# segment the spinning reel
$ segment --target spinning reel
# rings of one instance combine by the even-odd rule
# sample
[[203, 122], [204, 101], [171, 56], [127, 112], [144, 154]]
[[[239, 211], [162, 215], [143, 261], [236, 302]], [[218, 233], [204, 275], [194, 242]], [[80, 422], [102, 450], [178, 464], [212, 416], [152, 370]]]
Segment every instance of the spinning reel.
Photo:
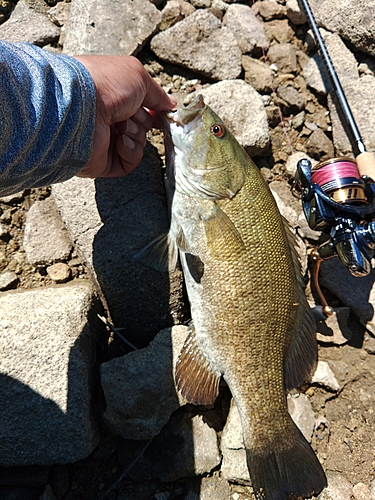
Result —
[[298, 162], [294, 186], [296, 190], [300, 192], [304, 214], [311, 229], [322, 231], [329, 235], [329, 240], [313, 250], [311, 255], [314, 262], [313, 280], [323, 306], [323, 311], [326, 316], [330, 315], [334, 311], [328, 305], [320, 289], [317, 278], [322, 260], [337, 255], [345, 266], [353, 276], [360, 277], [368, 275], [371, 269], [371, 260], [375, 253], [375, 183], [373, 179], [367, 176], [360, 176], [357, 166], [357, 162], [351, 158], [341, 157], [318, 163], [313, 168], [309, 160], [303, 159]]

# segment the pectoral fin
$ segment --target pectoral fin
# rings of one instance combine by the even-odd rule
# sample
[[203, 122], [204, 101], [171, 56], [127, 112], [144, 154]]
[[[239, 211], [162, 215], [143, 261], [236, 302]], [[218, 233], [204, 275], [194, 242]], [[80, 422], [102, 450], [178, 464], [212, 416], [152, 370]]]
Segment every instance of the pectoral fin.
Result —
[[228, 216], [215, 204], [213, 203], [210, 211], [206, 212], [201, 215], [207, 239], [207, 245], [212, 256], [219, 259], [221, 258], [225, 258], [225, 254], [229, 251], [232, 255], [238, 252], [242, 252], [245, 247], [244, 243], [240, 234], [235, 226]]
[[164, 233], [153, 240], [145, 247], [136, 253], [134, 256], [136, 260], [149, 267], [159, 271], [173, 271], [176, 267], [178, 255], [178, 250], [176, 245], [169, 232], [168, 233]]
[[181, 393], [190, 403], [204, 405], [213, 404], [218, 396], [219, 390], [219, 385], [221, 374], [214, 371], [196, 343], [194, 329], [192, 329], [182, 349], [176, 364], [175, 375], [175, 381], [177, 387]]

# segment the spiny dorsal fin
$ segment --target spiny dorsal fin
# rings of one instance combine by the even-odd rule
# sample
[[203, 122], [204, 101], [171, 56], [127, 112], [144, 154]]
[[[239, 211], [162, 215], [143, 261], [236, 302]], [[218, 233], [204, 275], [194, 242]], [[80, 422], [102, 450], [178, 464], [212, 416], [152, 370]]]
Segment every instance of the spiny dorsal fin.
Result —
[[174, 271], [176, 267], [178, 255], [177, 246], [171, 237], [169, 232], [160, 235], [153, 240], [145, 247], [136, 253], [134, 257], [136, 260], [149, 267], [161, 271]]
[[291, 250], [297, 281], [299, 292], [299, 297], [297, 309], [296, 320], [292, 336], [292, 340], [285, 359], [284, 364], [285, 388], [288, 390], [298, 387], [304, 382], [309, 379], [313, 372], [317, 361], [317, 352], [316, 329], [315, 321], [311, 310], [307, 302], [304, 290], [304, 283], [301, 271], [301, 267], [296, 248], [295, 236], [287, 220], [283, 218], [285, 228]]
[[204, 226], [207, 239], [207, 245], [212, 256], [219, 259], [224, 259], [225, 249], [230, 249], [232, 255], [237, 252], [241, 252], [245, 247], [244, 243], [240, 234], [235, 226], [228, 216], [214, 203], [212, 210], [207, 214], [202, 214], [201, 216]]
[[181, 393], [190, 403], [198, 405], [208, 405], [214, 403], [219, 393], [219, 385], [221, 374], [214, 371], [205, 357], [200, 350], [196, 343], [194, 327], [192, 329], [187, 338], [176, 363], [175, 376], [176, 386]]

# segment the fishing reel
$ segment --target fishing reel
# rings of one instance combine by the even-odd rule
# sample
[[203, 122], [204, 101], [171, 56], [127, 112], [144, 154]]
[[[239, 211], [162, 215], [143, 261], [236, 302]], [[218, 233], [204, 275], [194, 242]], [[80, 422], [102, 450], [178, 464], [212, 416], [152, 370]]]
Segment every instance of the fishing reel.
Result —
[[309, 160], [303, 159], [298, 162], [294, 185], [294, 191], [299, 192], [305, 217], [311, 229], [322, 231], [329, 235], [329, 240], [313, 250], [311, 256], [314, 263], [313, 278], [316, 289], [320, 297], [325, 315], [329, 315], [333, 313], [325, 300], [318, 283], [318, 276], [320, 265], [323, 260], [337, 255], [345, 266], [353, 276], [360, 277], [368, 275], [371, 269], [371, 261], [375, 253], [375, 183], [373, 179], [359, 174], [356, 161], [350, 158], [342, 157], [318, 163], [313, 168]]

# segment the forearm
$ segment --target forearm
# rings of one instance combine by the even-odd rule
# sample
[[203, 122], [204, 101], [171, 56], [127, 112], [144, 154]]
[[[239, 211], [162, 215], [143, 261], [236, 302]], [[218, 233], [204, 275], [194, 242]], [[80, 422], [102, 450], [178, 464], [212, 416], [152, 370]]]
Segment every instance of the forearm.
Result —
[[35, 187], [63, 181], [79, 173], [89, 160], [92, 147], [95, 117], [95, 91], [93, 82], [89, 73], [79, 62], [69, 56], [57, 56], [37, 47], [26, 44], [10, 44], [0, 41], [0, 197], [30, 187]]

